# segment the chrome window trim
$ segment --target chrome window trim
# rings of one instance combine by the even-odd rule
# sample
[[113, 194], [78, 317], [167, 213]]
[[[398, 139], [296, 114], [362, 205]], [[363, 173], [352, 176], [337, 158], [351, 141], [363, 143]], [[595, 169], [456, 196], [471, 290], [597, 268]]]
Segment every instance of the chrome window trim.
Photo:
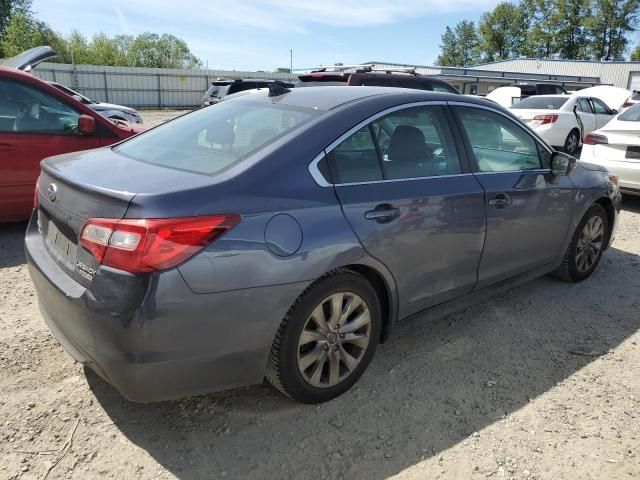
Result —
[[318, 165], [321, 160], [326, 157], [324, 149], [320, 154], [317, 155], [314, 159], [308, 166], [309, 171], [312, 177], [315, 181], [320, 187], [331, 187], [334, 185], [328, 182], [322, 174], [319, 169]]
[[431, 176], [419, 177], [414, 177], [394, 179], [377, 180], [361, 182], [356, 182], [336, 184], [333, 186], [338, 187], [356, 186], [363, 185], [376, 184], [397, 182], [406, 181], [411, 181], [431, 179], [442, 179], [454, 177], [458, 177], [473, 176], [473, 173], [462, 173], [458, 174], [448, 174]]
[[[318, 167], [319, 162], [335, 148], [350, 136], [365, 126], [386, 115], [397, 111], [424, 106], [447, 106], [447, 101], [425, 101], [408, 103], [388, 108], [371, 116], [357, 124], [332, 142], [320, 152], [308, 166], [308, 169], [315, 182], [322, 187], [326, 187], [352, 185], [359, 185], [371, 183], [378, 183], [396, 181], [411, 180], [409, 179], [395, 179], [345, 184], [330, 184], [321, 174]], [[425, 177], [421, 177], [410, 179], [413, 180], [428, 178], [435, 178], [448, 176], [452, 175], [441, 175], [443, 176]]]
[[512, 174], [517, 173], [524, 174], [528, 173], [533, 174], [547, 174], [551, 173], [551, 169], [539, 168], [540, 169], [518, 170], [501, 171], [489, 172], [475, 172], [474, 175], [486, 175], [507, 174]]

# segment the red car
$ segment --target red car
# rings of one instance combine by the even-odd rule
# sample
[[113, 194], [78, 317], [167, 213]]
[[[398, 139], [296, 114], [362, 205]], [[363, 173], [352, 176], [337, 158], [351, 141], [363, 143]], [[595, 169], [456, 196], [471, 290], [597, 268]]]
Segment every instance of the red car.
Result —
[[0, 67], [0, 222], [25, 220], [29, 218], [33, 205], [33, 194], [42, 159], [59, 154], [95, 148], [112, 144], [142, 131], [143, 127], [126, 123], [115, 124], [69, 96], [27, 72], [38, 63], [57, 55], [51, 47], [36, 47], [6, 61]]

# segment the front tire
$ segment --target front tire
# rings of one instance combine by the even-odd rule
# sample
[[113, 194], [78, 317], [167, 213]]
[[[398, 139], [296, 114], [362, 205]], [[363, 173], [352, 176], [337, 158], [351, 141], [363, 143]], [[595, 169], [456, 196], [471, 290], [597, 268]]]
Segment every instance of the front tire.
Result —
[[589, 277], [598, 265], [607, 242], [608, 236], [608, 216], [606, 211], [600, 204], [594, 204], [588, 210], [579, 224], [568, 247], [560, 267], [554, 272], [554, 276], [568, 282], [579, 282]]
[[361, 376], [373, 357], [380, 335], [382, 319], [380, 303], [376, 291], [364, 276], [347, 269], [338, 269], [317, 281], [303, 293], [290, 309], [279, 328], [270, 353], [266, 376], [270, 383], [287, 396], [303, 403], [314, 404], [328, 401], [347, 391]]
[[578, 131], [574, 129], [570, 132], [565, 141], [564, 148], [564, 152], [568, 154], [573, 155], [578, 151], [580, 140]]

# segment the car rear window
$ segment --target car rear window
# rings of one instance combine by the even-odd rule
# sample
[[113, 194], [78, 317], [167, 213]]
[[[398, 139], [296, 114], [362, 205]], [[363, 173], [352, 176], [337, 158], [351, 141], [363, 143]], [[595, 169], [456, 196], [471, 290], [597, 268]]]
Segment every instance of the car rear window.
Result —
[[543, 109], [556, 110], [562, 107], [568, 99], [568, 97], [549, 97], [533, 96], [522, 100], [511, 106], [512, 109]]
[[617, 119], [623, 121], [631, 121], [636, 122], [640, 121], [640, 104], [635, 104], [629, 108], [619, 115]]
[[228, 101], [190, 113], [135, 137], [113, 148], [117, 152], [137, 160], [161, 166], [210, 175], [215, 175], [237, 164], [293, 130], [322, 114], [322, 110], [245, 101]]

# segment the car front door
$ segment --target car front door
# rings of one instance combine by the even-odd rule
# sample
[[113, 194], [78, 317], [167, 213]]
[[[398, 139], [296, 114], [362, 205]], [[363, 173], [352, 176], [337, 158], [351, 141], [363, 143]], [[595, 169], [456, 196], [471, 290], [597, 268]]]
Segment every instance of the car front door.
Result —
[[573, 187], [569, 177], [552, 175], [550, 171], [551, 150], [541, 144], [513, 119], [492, 109], [475, 106], [455, 105], [454, 111], [466, 136], [465, 143], [472, 156], [471, 160], [476, 177], [484, 188], [487, 217], [487, 232], [478, 274], [478, 288], [504, 280], [552, 263], [558, 257], [569, 228], [572, 212]]
[[0, 221], [15, 220], [26, 218], [31, 210], [35, 185], [40, 169], [40, 161], [44, 158], [58, 154], [98, 147], [107, 143], [104, 138], [79, 134], [77, 128], [80, 112], [47, 92], [31, 85], [13, 80], [0, 78], [0, 89], [3, 99], [0, 109]]
[[590, 98], [595, 113], [596, 121], [596, 128], [594, 129], [599, 129], [603, 127], [610, 121], [613, 116], [610, 109], [604, 102], [599, 99], [595, 98]]
[[576, 114], [577, 114], [582, 132], [582, 137], [591, 132], [597, 128], [597, 123], [596, 116], [593, 110], [591, 103], [588, 98], [581, 97], [577, 99], [576, 106]]
[[400, 302], [399, 317], [403, 318], [436, 304], [471, 291], [475, 284], [484, 239], [485, 221], [484, 193], [479, 183], [469, 171], [464, 151], [458, 149], [451, 116], [444, 102], [404, 108], [377, 116], [369, 122], [356, 127], [328, 148], [326, 158], [345, 216], [367, 252], [386, 265], [396, 280]]

